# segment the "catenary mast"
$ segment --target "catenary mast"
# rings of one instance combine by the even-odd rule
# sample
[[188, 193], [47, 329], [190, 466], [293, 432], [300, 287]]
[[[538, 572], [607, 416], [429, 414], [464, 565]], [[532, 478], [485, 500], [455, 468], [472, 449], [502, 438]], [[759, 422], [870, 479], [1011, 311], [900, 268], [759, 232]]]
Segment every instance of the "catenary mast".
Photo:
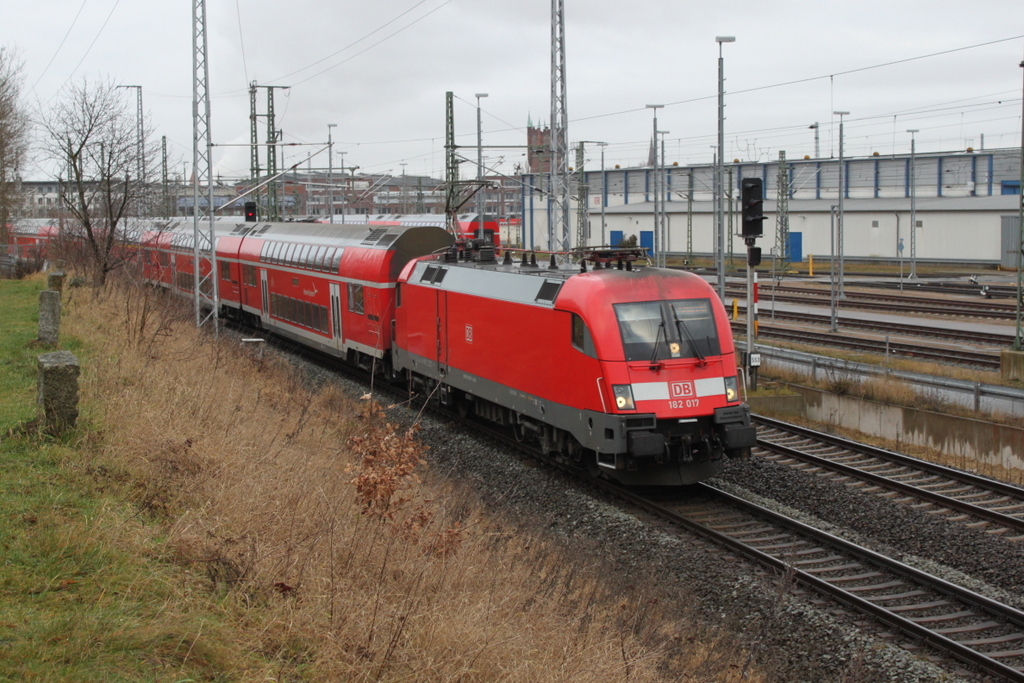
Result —
[[[196, 325], [201, 327], [207, 324], [216, 332], [217, 328], [217, 312], [219, 297], [214, 250], [213, 185], [211, 156], [212, 148], [210, 128], [209, 72], [206, 33], [207, 14], [204, 0], [193, 0], [193, 233], [193, 279]], [[206, 222], [201, 221], [200, 192], [204, 187], [206, 191]], [[204, 259], [209, 265], [208, 271], [203, 273], [200, 266]]]
[[569, 178], [568, 167], [567, 122], [565, 62], [564, 0], [552, 0], [551, 35], [551, 61], [550, 136], [549, 141], [550, 151], [551, 201], [550, 222], [548, 229], [548, 246], [553, 251], [569, 251], [570, 245]]

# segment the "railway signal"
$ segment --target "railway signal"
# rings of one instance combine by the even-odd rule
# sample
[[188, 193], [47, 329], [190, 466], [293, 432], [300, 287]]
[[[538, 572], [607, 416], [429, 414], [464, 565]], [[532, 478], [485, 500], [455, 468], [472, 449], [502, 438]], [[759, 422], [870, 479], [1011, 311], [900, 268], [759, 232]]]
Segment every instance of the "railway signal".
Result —
[[741, 183], [741, 208], [742, 212], [741, 233], [744, 238], [755, 238], [763, 236], [763, 222], [765, 218], [763, 214], [763, 181], [759, 178], [744, 178]]
[[761, 261], [761, 249], [755, 246], [756, 238], [763, 236], [763, 181], [759, 178], [744, 178], [741, 183], [741, 234], [747, 247], [747, 326], [744, 362], [747, 372], [748, 388], [757, 389], [757, 369], [760, 364], [760, 355], [756, 353], [753, 342], [757, 313], [755, 282], [756, 276], [754, 269]]

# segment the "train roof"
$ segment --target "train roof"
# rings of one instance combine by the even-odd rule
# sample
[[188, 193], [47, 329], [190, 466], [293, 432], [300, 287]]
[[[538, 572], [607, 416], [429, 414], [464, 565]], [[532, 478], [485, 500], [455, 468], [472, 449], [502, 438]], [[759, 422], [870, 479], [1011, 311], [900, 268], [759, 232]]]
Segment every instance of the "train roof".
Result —
[[[234, 222], [218, 221], [213, 224], [216, 239], [229, 237], [314, 244], [328, 246], [396, 249], [409, 242], [438, 242], [432, 249], [445, 247], [452, 239], [441, 239], [435, 234], [444, 230], [434, 226], [388, 226], [361, 224], [333, 224], [286, 222]], [[154, 223], [149, 229], [150, 240], [157, 235], [167, 235], [171, 246], [190, 250], [193, 246], [194, 225], [191, 220]], [[203, 245], [207, 245], [206, 234], [203, 230], [200, 237]]]
[[589, 268], [584, 272], [579, 263], [557, 263], [514, 260], [510, 263], [484, 260], [455, 261], [436, 258], [417, 261], [407, 274], [406, 282], [482, 297], [549, 308], [564, 304], [577, 308], [569, 302], [582, 298], [602, 300], [609, 303], [666, 299], [695, 296], [712, 296], [713, 290], [701, 277], [689, 272], [642, 266], [619, 269], [613, 261], [611, 267]]

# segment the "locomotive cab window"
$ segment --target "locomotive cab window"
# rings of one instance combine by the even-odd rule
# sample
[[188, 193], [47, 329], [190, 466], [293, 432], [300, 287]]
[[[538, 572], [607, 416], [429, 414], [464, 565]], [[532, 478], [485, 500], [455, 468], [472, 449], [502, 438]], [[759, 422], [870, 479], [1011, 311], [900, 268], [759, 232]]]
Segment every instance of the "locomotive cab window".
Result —
[[348, 310], [354, 313], [363, 314], [364, 312], [364, 299], [363, 286], [349, 283], [348, 286]]
[[574, 313], [572, 316], [572, 342], [573, 346], [587, 355], [596, 358], [596, 352], [594, 348], [593, 340], [588, 327], [581, 316]]
[[230, 281], [231, 277], [230, 270], [230, 264], [225, 261], [218, 261], [220, 276], [220, 280]]
[[688, 358], [702, 359], [710, 355], [721, 355], [717, 331], [710, 303], [707, 299], [644, 302], [615, 304], [614, 308], [618, 321], [626, 359], [632, 361], [649, 361]]

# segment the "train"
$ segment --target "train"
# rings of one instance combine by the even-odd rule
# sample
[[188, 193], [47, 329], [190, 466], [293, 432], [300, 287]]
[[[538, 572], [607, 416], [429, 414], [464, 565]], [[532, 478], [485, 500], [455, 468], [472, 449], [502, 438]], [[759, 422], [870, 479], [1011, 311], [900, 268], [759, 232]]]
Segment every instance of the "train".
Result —
[[[491, 423], [564, 464], [628, 486], [681, 486], [714, 477], [728, 458], [748, 457], [757, 437], [748, 406], [741, 400], [733, 340], [726, 311], [710, 285], [694, 273], [651, 267], [642, 249], [604, 246], [561, 255], [497, 248], [491, 239], [467, 239], [434, 225], [235, 222], [220, 220], [214, 224], [216, 264], [201, 261], [202, 274], [217, 277], [219, 316], [251, 325], [378, 374], [386, 380], [458, 414]], [[146, 282], [186, 296], [194, 293], [193, 225], [191, 220], [156, 223], [137, 232], [138, 266]]]

